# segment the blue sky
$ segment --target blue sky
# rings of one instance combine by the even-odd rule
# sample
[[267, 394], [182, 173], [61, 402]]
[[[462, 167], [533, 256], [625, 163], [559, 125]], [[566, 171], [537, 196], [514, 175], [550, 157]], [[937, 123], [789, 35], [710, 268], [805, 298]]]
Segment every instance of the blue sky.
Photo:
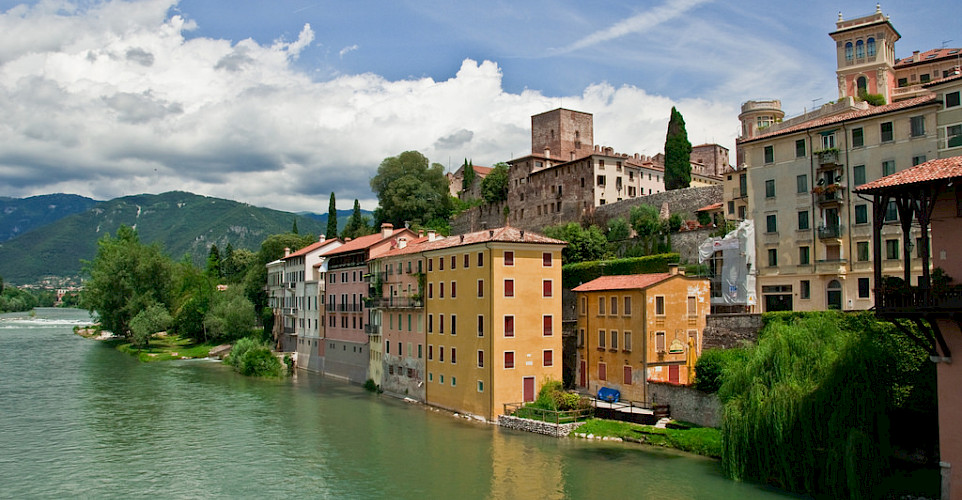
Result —
[[[523, 155], [530, 147], [530, 115], [562, 106], [595, 114], [595, 142], [625, 153], [656, 154], [662, 150], [669, 109], [675, 105], [684, 114], [692, 143], [716, 142], [733, 149], [739, 105], [747, 99], [779, 98], [789, 116], [836, 98], [834, 44], [828, 36], [840, 10], [847, 19], [875, 11], [874, 2], [733, 2], [690, 0], [655, 2], [601, 1], [597, 2], [275, 1], [152, 0], [129, 2], [0, 2], [0, 111], [7, 125], [0, 125], [0, 196], [22, 196], [59, 191], [103, 198], [179, 189], [281, 209], [325, 211], [331, 190], [346, 209], [357, 197], [368, 210], [377, 204], [366, 183], [382, 159], [412, 148], [453, 169], [466, 157], [483, 166]], [[881, 6], [903, 38], [895, 46], [899, 56], [946, 45], [962, 47], [956, 2], [887, 2]]]

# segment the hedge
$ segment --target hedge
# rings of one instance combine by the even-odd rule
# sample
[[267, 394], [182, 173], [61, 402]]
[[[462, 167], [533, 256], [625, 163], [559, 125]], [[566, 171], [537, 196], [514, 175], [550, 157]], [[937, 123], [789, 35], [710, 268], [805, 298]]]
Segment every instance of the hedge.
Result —
[[668, 272], [668, 263], [679, 263], [679, 253], [665, 253], [641, 257], [617, 259], [602, 261], [589, 261], [563, 265], [562, 270], [563, 287], [570, 289], [604, 275], [623, 275]]

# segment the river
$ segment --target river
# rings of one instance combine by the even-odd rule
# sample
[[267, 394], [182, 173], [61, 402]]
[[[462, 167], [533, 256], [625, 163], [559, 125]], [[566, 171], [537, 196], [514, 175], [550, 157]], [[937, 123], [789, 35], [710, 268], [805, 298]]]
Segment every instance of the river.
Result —
[[302, 372], [292, 379], [272, 381], [241, 377], [220, 363], [203, 359], [144, 364], [99, 342], [73, 335], [72, 326], [90, 321], [84, 311], [39, 309], [36, 315], [0, 314], [0, 498], [68, 497], [267, 498], [599, 498], [722, 499], [785, 498], [785, 493], [723, 479], [718, 462], [674, 451], [623, 443], [552, 438], [504, 430], [365, 391], [359, 387]]

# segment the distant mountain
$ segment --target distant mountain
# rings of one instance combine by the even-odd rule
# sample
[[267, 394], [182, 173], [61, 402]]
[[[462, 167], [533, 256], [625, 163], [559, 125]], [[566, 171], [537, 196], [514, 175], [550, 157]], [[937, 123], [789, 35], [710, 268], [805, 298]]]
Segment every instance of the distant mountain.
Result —
[[14, 198], [0, 197], [0, 243], [71, 215], [84, 212], [100, 202], [92, 199], [76, 195], [59, 193], [22, 198]]
[[[113, 235], [121, 224], [134, 227], [143, 243], [159, 243], [167, 254], [177, 260], [187, 253], [199, 266], [206, 258], [212, 243], [222, 250], [230, 243], [236, 249], [258, 250], [262, 241], [269, 235], [290, 232], [296, 219], [299, 233], [319, 235], [326, 230], [326, 216], [321, 220], [292, 213], [257, 207], [229, 200], [207, 197], [184, 192], [170, 192], [165, 194], [128, 196], [100, 203], [83, 212], [68, 216], [0, 244], [0, 274], [5, 281], [17, 284], [35, 283], [45, 276], [73, 277], [80, 274], [83, 261], [95, 257], [98, 239], [109, 233]], [[338, 214], [339, 226], [343, 224]]]
[[[337, 210], [338, 232], [343, 230], [349, 218], [353, 212], [352, 208], [345, 210]], [[296, 214], [313, 219], [321, 223], [325, 231], [326, 231], [327, 222], [329, 215], [328, 213], [320, 214], [309, 212], [299, 212]], [[361, 209], [362, 217], [369, 219], [369, 224], [373, 219], [373, 212]]]

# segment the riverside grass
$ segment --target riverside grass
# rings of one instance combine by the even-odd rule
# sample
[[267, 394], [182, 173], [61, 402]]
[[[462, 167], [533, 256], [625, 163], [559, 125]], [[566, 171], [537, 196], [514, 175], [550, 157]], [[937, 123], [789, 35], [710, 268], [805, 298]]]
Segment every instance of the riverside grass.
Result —
[[862, 316], [825, 313], [812, 316], [776, 318], [768, 321], [757, 346], [750, 348], [745, 361], [728, 369], [718, 395], [724, 404], [722, 461], [725, 473], [733, 479], [766, 482], [787, 490], [820, 497], [845, 498], [874, 498], [891, 456], [887, 412], [893, 405], [898, 350], [887, 348], [879, 324]]
[[720, 458], [722, 451], [722, 441], [721, 432], [717, 429], [697, 426], [689, 424], [687, 429], [677, 429], [663, 428], [626, 422], [593, 418], [575, 429], [573, 432], [605, 437], [618, 437], [628, 441], [638, 442], [655, 446], [667, 447], [714, 458]]
[[115, 341], [117, 349], [128, 354], [137, 356], [139, 360], [145, 362], [164, 361], [187, 358], [204, 358], [208, 356], [209, 352], [215, 345], [207, 343], [197, 343], [192, 339], [175, 335], [153, 335], [148, 348], [141, 348], [125, 341], [119, 340]]

